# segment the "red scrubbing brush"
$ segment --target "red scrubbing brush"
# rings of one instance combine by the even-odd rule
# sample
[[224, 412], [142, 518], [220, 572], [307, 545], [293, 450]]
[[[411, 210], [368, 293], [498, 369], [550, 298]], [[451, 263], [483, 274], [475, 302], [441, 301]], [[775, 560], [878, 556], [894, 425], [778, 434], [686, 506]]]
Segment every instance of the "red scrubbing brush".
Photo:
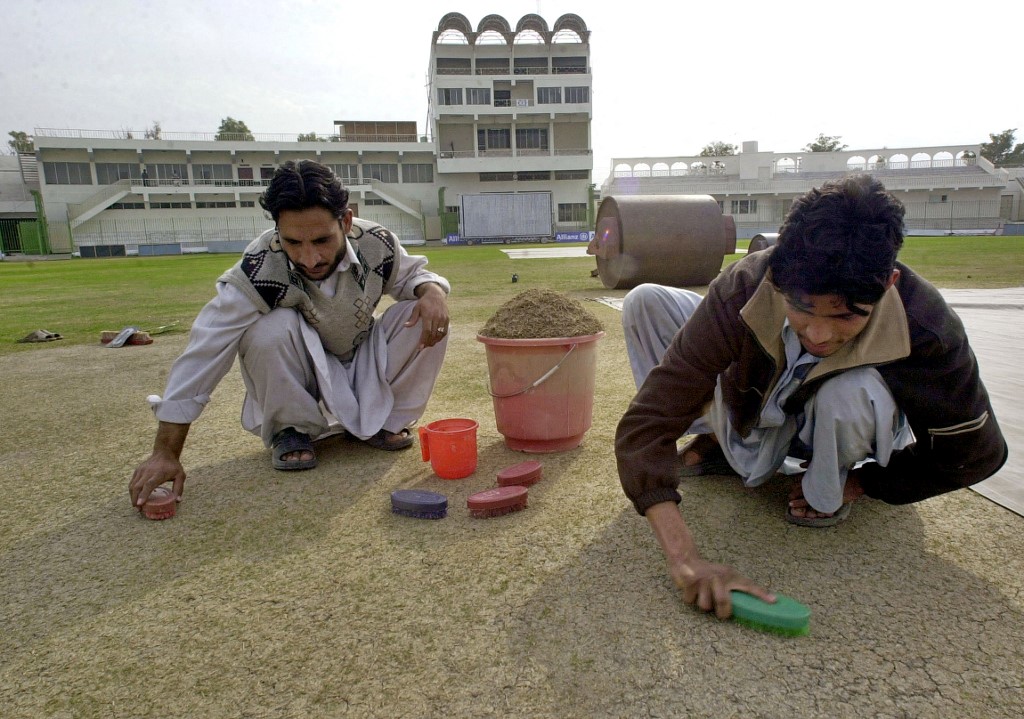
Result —
[[481, 518], [487, 518], [499, 516], [527, 508], [528, 494], [528, 488], [521, 486], [505, 486], [479, 492], [469, 496], [466, 503], [472, 517]]
[[497, 482], [498, 486], [515, 486], [515, 485], [527, 487], [531, 486], [542, 478], [542, 466], [540, 462], [535, 460], [529, 460], [506, 468], [500, 471], [497, 476]]

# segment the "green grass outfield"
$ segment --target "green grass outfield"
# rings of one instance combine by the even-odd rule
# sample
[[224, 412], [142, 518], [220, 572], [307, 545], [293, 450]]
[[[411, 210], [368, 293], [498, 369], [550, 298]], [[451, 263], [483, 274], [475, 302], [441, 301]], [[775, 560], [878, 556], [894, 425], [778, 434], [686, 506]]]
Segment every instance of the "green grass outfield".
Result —
[[[100, 332], [134, 325], [147, 330], [177, 322], [181, 331], [186, 331], [202, 306], [213, 296], [215, 279], [238, 259], [234, 255], [189, 255], [165, 257], [51, 260], [31, 262], [9, 261], [0, 263], [0, 356], [60, 344], [97, 344]], [[496, 308], [519, 291], [535, 286], [565, 291], [581, 298], [614, 294], [589, 273], [596, 266], [593, 258], [511, 260], [502, 252], [503, 246], [450, 247], [410, 248], [410, 253], [428, 256], [431, 269], [449, 278], [454, 289], [450, 304], [454, 323], [481, 326]], [[1024, 237], [910, 237], [899, 258], [941, 288], [985, 288], [1014, 287], [1024, 285]], [[65, 339], [61, 343], [19, 344], [15, 341], [38, 328], [60, 333]], [[741, 255], [725, 256], [723, 266], [738, 260]], [[510, 283], [512, 272], [519, 274], [519, 284]]]

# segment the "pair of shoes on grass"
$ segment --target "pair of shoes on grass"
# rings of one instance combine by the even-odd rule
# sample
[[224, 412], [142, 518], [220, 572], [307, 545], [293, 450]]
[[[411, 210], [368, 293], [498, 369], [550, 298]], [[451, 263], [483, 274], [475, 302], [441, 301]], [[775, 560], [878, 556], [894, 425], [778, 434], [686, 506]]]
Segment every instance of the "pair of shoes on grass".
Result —
[[[318, 465], [311, 437], [307, 433], [302, 433], [291, 427], [286, 427], [272, 437], [272, 462], [275, 469], [286, 471], [312, 469]], [[387, 451], [397, 451], [409, 448], [414, 441], [411, 431], [407, 428], [395, 433], [382, 429], [372, 436], [365, 440], [366, 444], [376, 449]], [[297, 455], [307, 451], [313, 456], [309, 459], [301, 459], [294, 457], [286, 459], [286, 455]]]

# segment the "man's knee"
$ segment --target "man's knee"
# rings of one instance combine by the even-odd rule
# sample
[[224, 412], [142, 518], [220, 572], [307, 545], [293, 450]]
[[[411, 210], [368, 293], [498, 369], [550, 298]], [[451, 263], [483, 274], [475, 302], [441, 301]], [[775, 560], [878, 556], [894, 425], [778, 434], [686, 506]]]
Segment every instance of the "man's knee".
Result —
[[838, 421], [858, 421], [873, 420], [878, 404], [884, 402], [894, 403], [891, 393], [877, 371], [871, 368], [860, 368], [844, 372], [823, 382], [814, 395], [815, 413], [819, 418], [826, 414]]
[[664, 300], [666, 287], [652, 283], [643, 283], [628, 291], [623, 300], [623, 326], [635, 324], [635, 317], [649, 316], [651, 308], [663, 304]]
[[292, 345], [294, 339], [301, 336], [301, 326], [302, 318], [296, 310], [288, 308], [278, 308], [262, 316], [243, 333], [239, 347], [239, 352], [243, 359], [246, 354], [262, 352], [271, 349], [277, 349], [287, 344]]

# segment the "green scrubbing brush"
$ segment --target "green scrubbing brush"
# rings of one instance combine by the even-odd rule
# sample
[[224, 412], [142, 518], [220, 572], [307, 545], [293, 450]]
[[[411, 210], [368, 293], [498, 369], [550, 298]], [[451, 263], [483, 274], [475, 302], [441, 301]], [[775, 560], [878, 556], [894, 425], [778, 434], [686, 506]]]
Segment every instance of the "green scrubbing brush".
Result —
[[810, 608], [783, 594], [775, 593], [777, 601], [772, 604], [744, 592], [732, 589], [731, 594], [733, 614], [732, 618], [737, 622], [758, 630], [770, 632], [786, 636], [800, 636], [809, 634]]

